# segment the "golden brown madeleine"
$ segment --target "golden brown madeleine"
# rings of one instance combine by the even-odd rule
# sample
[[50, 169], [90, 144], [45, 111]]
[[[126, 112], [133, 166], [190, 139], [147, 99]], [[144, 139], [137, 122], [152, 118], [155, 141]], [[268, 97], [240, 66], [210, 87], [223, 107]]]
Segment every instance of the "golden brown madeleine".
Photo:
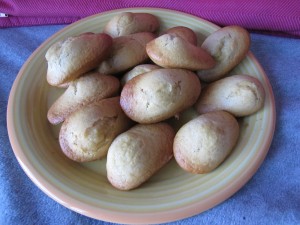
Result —
[[215, 59], [217, 63], [212, 69], [202, 70], [196, 71], [201, 80], [206, 82], [210, 82], [215, 81], [223, 77], [231, 70], [243, 60], [248, 52], [250, 47], [250, 36], [247, 30], [241, 27], [237, 26], [228, 26], [218, 30], [207, 37], [201, 46], [204, 49]]
[[96, 72], [92, 72], [82, 76], [70, 83], [68, 87], [64, 93], [54, 102], [48, 111], [47, 115], [49, 122], [53, 124], [57, 124], [63, 122], [67, 116], [74, 111], [80, 108], [93, 102], [94, 101], [98, 101], [105, 98], [116, 96], [118, 92], [120, 87], [120, 83], [118, 79], [114, 76], [104, 75]]
[[74, 112], [68, 116], [62, 125], [59, 135], [59, 141], [62, 150], [67, 157], [75, 161], [84, 162], [100, 159], [106, 156], [109, 147], [115, 137], [126, 130], [131, 126], [131, 122], [123, 112], [119, 104], [119, 97], [115, 97], [94, 102]]
[[158, 123], [156, 124], [142, 125], [140, 124], [136, 125], [129, 130], [121, 134], [114, 140], [109, 149], [107, 156], [107, 162], [106, 167], [108, 180], [113, 186], [121, 190], [129, 190], [137, 187], [146, 181], [167, 163], [173, 157], [173, 142], [175, 134], [172, 128], [167, 123]]
[[168, 29], [163, 33], [170, 34], [174, 34], [184, 39], [190, 43], [196, 46], [197, 44], [197, 36], [195, 32], [191, 29], [187, 27], [181, 26], [175, 26], [177, 27], [173, 27]]
[[121, 85], [124, 86], [126, 82], [127, 82], [131, 79], [139, 75], [144, 73], [149, 72], [156, 69], [160, 69], [161, 67], [157, 65], [153, 64], [142, 64], [135, 66], [133, 69], [124, 74], [124, 75], [121, 80]]
[[99, 65], [101, 61], [107, 57], [111, 47], [112, 43], [112, 39], [109, 35], [105, 34], [84, 33], [77, 36], [69, 37], [52, 45], [47, 51], [45, 56], [48, 63], [47, 76], [47, 80], [50, 85], [57, 86], [64, 86], [63, 84], [67, 83], [75, 79], [85, 73], [95, 68]]
[[200, 114], [209, 112], [214, 111], [223, 110], [227, 111], [236, 116], [247, 116], [252, 114], [256, 112], [262, 108], [264, 104], [265, 94], [264, 88], [259, 80], [254, 77], [247, 75], [234, 75], [219, 80], [211, 83], [204, 88], [200, 96], [195, 105], [196, 109]]
[[185, 124], [177, 133], [175, 137], [173, 146], [175, 158], [180, 167], [189, 172], [198, 174], [207, 173], [213, 170], [219, 166], [230, 153], [236, 144], [239, 136], [239, 126], [237, 121], [234, 116], [224, 111], [217, 111], [201, 115]]
[[196, 74], [190, 71], [181, 69], [158, 69], [143, 74], [133, 78], [126, 83], [121, 92], [121, 106], [125, 113], [133, 120], [140, 123], [154, 123], [162, 121], [171, 117], [194, 104], [197, 100], [200, 94], [201, 86], [199, 79]]
[[145, 62], [149, 58], [146, 52], [146, 44], [150, 41], [154, 39], [155, 37], [153, 33], [145, 32], [137, 33], [130, 35], [118, 37], [113, 39], [113, 43], [112, 48], [109, 55], [107, 59], [102, 62], [98, 67], [98, 72], [105, 74], [114, 74], [125, 71], [141, 63]]
[[165, 68], [180, 68], [184, 69], [193, 70], [207, 69], [212, 68], [215, 64], [215, 60], [205, 50], [190, 43], [184, 39], [175, 34], [165, 34], [158, 37], [153, 40], [146, 45], [146, 49], [147, 53], [152, 61], [158, 65]]
[[104, 28], [103, 32], [108, 34], [113, 38], [121, 36], [129, 35], [134, 33], [147, 32], [154, 32], [158, 29], [160, 24], [158, 18], [155, 16], [151, 14], [147, 13], [139, 13], [125, 12], [117, 15], [110, 20]]

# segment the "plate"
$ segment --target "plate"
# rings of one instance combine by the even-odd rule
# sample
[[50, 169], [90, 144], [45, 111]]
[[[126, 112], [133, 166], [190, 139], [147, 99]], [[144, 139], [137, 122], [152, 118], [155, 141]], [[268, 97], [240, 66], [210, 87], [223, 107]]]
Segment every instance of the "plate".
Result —
[[131, 8], [106, 12], [88, 17], [66, 27], [45, 41], [30, 57], [22, 67], [13, 85], [9, 99], [7, 116], [9, 137], [15, 155], [22, 168], [34, 183], [45, 193], [56, 201], [68, 208], [89, 217], [110, 222], [138, 224], [160, 223], [174, 221], [195, 215], [213, 207], [227, 199], [242, 187], [254, 174], [265, 158], [272, 140], [275, 124], [275, 107], [274, 98], [271, 86], [265, 73], [259, 63], [251, 52], [246, 57], [231, 73], [249, 74], [259, 79], [262, 83], [266, 92], [266, 97], [263, 109], [256, 113], [240, 120], [241, 131], [239, 140], [231, 155], [214, 171], [205, 175], [195, 175], [187, 173], [180, 169], [174, 160], [169, 163], [145, 184], [132, 191], [120, 191], [112, 187], [106, 179], [105, 160], [80, 164], [67, 159], [61, 152], [57, 138], [57, 131], [48, 122], [46, 116], [49, 106], [59, 94], [58, 89], [51, 87], [46, 83], [46, 75], [47, 65], [44, 57], [47, 50], [53, 43], [65, 37], [86, 32], [100, 32], [109, 19], [121, 12], [127, 11], [152, 13], [161, 20], [161, 30], [178, 25], [191, 27], [197, 34], [200, 43], [209, 34], [220, 28], [205, 20], [190, 15], [175, 11], [151, 8]]

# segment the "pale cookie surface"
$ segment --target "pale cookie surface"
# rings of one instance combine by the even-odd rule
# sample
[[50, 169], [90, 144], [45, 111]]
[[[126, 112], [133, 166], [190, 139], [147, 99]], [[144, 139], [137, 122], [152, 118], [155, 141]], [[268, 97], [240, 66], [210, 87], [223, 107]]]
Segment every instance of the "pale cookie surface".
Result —
[[153, 40], [147, 44], [146, 49], [147, 53], [152, 61], [156, 64], [162, 67], [167, 68], [180, 68], [184, 69], [193, 70], [207, 69], [211, 68], [215, 65], [215, 61], [210, 54], [201, 48], [194, 45], [182, 38], [175, 34], [169, 33], [171, 34], [165, 34]]
[[47, 80], [50, 85], [57, 86], [64, 86], [64, 84], [69, 82], [75, 79], [85, 73], [97, 67], [104, 58], [108, 55], [110, 48], [112, 44], [112, 39], [109, 35], [105, 34], [84, 33], [77, 36], [73, 36], [65, 39], [54, 44], [48, 49], [45, 56], [48, 63], [47, 76]]
[[124, 74], [124, 75], [121, 80], [121, 85], [124, 86], [128, 81], [137, 76], [144, 73], [149, 72], [156, 69], [160, 69], [161, 67], [157, 65], [153, 64], [142, 64], [137, 66], [136, 66], [131, 70]]
[[171, 117], [194, 104], [200, 95], [201, 89], [201, 85], [197, 75], [190, 71], [179, 69], [157, 69], [135, 77], [126, 83], [122, 90], [120, 103], [122, 108], [127, 115], [129, 117], [133, 120], [140, 123], [154, 123], [162, 121]]
[[213, 111], [224, 110], [229, 112], [236, 116], [247, 116], [252, 114], [256, 112], [262, 108], [264, 104], [265, 94], [264, 88], [259, 80], [254, 77], [247, 75], [234, 75], [219, 80], [211, 83], [203, 89], [201, 95], [197, 101], [195, 107], [200, 114], [209, 112]]
[[152, 32], [156, 31], [159, 27], [159, 22], [158, 18], [151, 14], [145, 13], [139, 13], [125, 12], [119, 14], [111, 19], [104, 28], [103, 32], [108, 34], [113, 38], [141, 32]]
[[197, 44], [197, 36], [195, 32], [191, 29], [187, 27], [181, 26], [178, 26], [170, 28], [163, 33], [171, 34], [174, 34], [182, 38], [188, 42], [196, 46]]
[[118, 37], [113, 39], [113, 43], [108, 58], [99, 64], [97, 71], [104, 74], [115, 74], [129, 69], [145, 61], [149, 58], [146, 52], [146, 44], [150, 41], [154, 39], [155, 37], [153, 33], [145, 32], [137, 33], [130, 35]]
[[65, 155], [74, 161], [85, 162], [100, 159], [106, 156], [109, 146], [115, 137], [129, 128], [131, 124], [130, 120], [124, 114], [119, 104], [119, 97], [113, 97], [115, 98], [103, 99], [98, 102], [94, 102], [72, 113], [63, 123], [59, 135], [59, 140], [61, 148]]
[[201, 47], [206, 51], [216, 60], [216, 64], [213, 68], [209, 69], [202, 70], [196, 71], [200, 79], [206, 82], [210, 82], [215, 81], [223, 77], [231, 70], [243, 60], [248, 52], [250, 47], [250, 36], [247, 30], [241, 27], [237, 26], [228, 26], [218, 30], [207, 37], [204, 41]]
[[142, 125], [140, 124], [123, 133], [116, 138], [111, 145], [108, 152], [106, 166], [108, 179], [112, 185], [121, 190], [129, 190], [137, 187], [146, 181], [173, 157], [173, 142], [175, 133], [171, 127], [165, 123], [156, 123], [158, 124]]
[[116, 77], [104, 75], [96, 72], [92, 72], [84, 75], [70, 83], [68, 87], [64, 93], [54, 102], [48, 111], [47, 116], [49, 122], [53, 124], [57, 124], [63, 122], [67, 116], [76, 110], [93, 102], [94, 101], [98, 101], [105, 98], [116, 96], [120, 86], [120, 82]]
[[180, 167], [189, 172], [199, 174], [210, 172], [220, 165], [230, 153], [238, 140], [239, 132], [239, 126], [237, 120], [230, 114], [224, 111], [219, 111], [201, 115], [184, 125], [177, 133], [174, 140], [174, 156]]

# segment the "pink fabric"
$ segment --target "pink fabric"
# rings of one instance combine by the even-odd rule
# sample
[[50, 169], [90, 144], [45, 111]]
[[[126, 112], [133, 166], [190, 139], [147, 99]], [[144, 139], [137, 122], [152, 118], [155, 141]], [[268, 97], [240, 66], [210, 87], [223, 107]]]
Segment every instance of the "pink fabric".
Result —
[[171, 9], [188, 13], [202, 18], [208, 20], [221, 26], [236, 24], [244, 27], [250, 30], [256, 30], [265, 32], [282, 33], [300, 37], [300, 0], [254, 0], [250, 1], [242, 0], [229, 0], [225, 1], [213, 0], [168, 0], [164, 1], [146, 0], [92, 0], [32, 0], [0, 0], [0, 13], [5, 13], [9, 16], [0, 18], [0, 27], [24, 26], [52, 24], [67, 24], [93, 14], [115, 9], [134, 7], [150, 7]]

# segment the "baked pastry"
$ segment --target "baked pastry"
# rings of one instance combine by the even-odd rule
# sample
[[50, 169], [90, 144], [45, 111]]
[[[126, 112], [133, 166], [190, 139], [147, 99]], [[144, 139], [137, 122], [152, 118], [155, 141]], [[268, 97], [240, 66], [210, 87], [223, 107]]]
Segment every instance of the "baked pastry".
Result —
[[120, 103], [122, 108], [128, 117], [139, 123], [154, 123], [162, 121], [171, 117], [194, 104], [197, 100], [201, 91], [201, 85], [199, 79], [196, 74], [190, 71], [181, 69], [156, 69], [133, 78], [126, 83], [122, 90]]
[[113, 44], [109, 55], [107, 59], [100, 63], [97, 70], [101, 73], [106, 74], [116, 74], [127, 70], [141, 63], [143, 63], [149, 58], [146, 52], [146, 44], [150, 41], [154, 39], [155, 37], [153, 33], [145, 32], [140, 33], [136, 33], [131, 35], [123, 36], [118, 37], [113, 39]]
[[251, 115], [261, 109], [264, 105], [265, 93], [264, 89], [260, 81], [254, 77], [247, 75], [234, 75], [219, 80], [211, 83], [204, 88], [200, 96], [195, 105], [196, 110], [201, 114], [214, 111], [223, 110], [227, 111], [234, 115], [238, 117]]
[[227, 26], [218, 30], [207, 37], [202, 44], [201, 47], [212, 56], [216, 60], [216, 64], [213, 68], [207, 69], [202, 69], [196, 72], [201, 80], [207, 82], [212, 82], [224, 77], [224, 76], [244, 59], [249, 50], [250, 46], [250, 36], [247, 30], [239, 26]]
[[108, 151], [106, 168], [107, 170], [107, 176], [110, 183], [115, 187], [121, 190], [130, 190], [139, 186], [150, 178], [170, 160], [173, 156], [173, 142], [175, 134], [172, 128], [167, 123], [159, 123], [155, 124], [143, 125], [140, 124], [136, 125], [127, 131], [115, 138]]
[[114, 38], [116, 37], [129, 35], [134, 33], [147, 32], [154, 32], [158, 29], [160, 24], [158, 18], [155, 16], [151, 14], [147, 13], [139, 13], [126, 12], [118, 14], [114, 17], [108, 22], [104, 28], [103, 32], [108, 34], [112, 37]]
[[109, 147], [115, 137], [119, 134], [129, 129], [132, 123], [123, 112], [119, 104], [119, 97], [115, 97], [94, 102], [84, 107], [83, 107], [69, 115], [63, 123], [59, 135], [59, 143], [64, 154], [71, 159], [78, 162], [85, 162], [100, 159], [106, 156]]
[[173, 27], [168, 29], [163, 33], [170, 34], [174, 34], [184, 39], [188, 42], [196, 46], [197, 46], [197, 36], [195, 32], [191, 29], [187, 27], [183, 26], [175, 26], [177, 27]]
[[105, 34], [84, 33], [77, 36], [73, 36], [57, 42], [52, 45], [47, 51], [45, 56], [48, 64], [47, 73], [47, 80], [50, 85], [57, 86], [64, 86], [63, 84], [67, 83], [75, 79], [85, 73], [97, 67], [100, 63], [100, 62], [106, 58], [110, 50], [112, 43], [112, 39], [109, 35]]
[[165, 34], [156, 38], [148, 43], [146, 46], [146, 50], [148, 55], [153, 62], [158, 65], [165, 68], [178, 68], [192, 70], [208, 69], [213, 67], [215, 65], [215, 61], [210, 54], [201, 48], [194, 45], [182, 38], [175, 34]]
[[124, 75], [121, 80], [121, 85], [124, 86], [126, 82], [127, 82], [131, 79], [139, 75], [144, 73], [149, 72], [156, 69], [160, 69], [161, 67], [157, 65], [153, 64], [142, 64], [135, 66], [133, 69], [124, 74]]
[[54, 124], [58, 124], [62, 122], [74, 111], [95, 101], [98, 101], [102, 99], [111, 97], [117, 95], [119, 90], [120, 84], [119, 80], [116, 77], [112, 76], [103, 75], [99, 73], [95, 72], [91, 72], [86, 74], [71, 82], [68, 87], [65, 91], [52, 105], [48, 111], [47, 116], [50, 123]]
[[184, 126], [180, 128], [175, 137], [173, 147], [175, 160], [176, 160], [179, 166], [190, 173], [201, 174], [210, 172], [220, 165], [230, 153], [237, 142], [239, 135], [239, 126], [237, 121], [234, 116], [224, 111], [217, 111], [201, 115], [185, 124]]

